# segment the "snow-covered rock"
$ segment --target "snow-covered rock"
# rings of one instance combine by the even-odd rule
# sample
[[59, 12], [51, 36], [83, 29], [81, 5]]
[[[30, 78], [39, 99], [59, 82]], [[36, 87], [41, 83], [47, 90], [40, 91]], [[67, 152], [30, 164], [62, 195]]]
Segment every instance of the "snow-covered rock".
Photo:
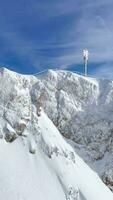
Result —
[[[101, 169], [99, 172], [95, 164], [95, 160], [100, 160], [104, 159], [105, 165], [109, 165], [108, 160], [105, 160], [104, 157], [106, 153], [113, 155], [113, 81], [104, 79], [100, 80], [96, 80], [95, 78], [86, 77], [75, 74], [74, 73], [60, 70], [58, 71], [49, 70], [48, 72], [41, 75], [37, 75], [37, 83], [33, 86], [32, 95], [33, 96], [32, 100], [36, 105], [37, 96], [43, 96], [43, 107], [45, 111], [49, 117], [54, 123], [65, 137], [75, 142], [75, 148], [82, 157], [102, 176]], [[84, 150], [85, 154], [78, 150], [78, 146]], [[109, 167], [113, 168], [113, 156], [111, 156], [112, 162]], [[103, 171], [106, 172], [106, 166]], [[87, 161], [87, 156], [89, 158]]]
[[13, 142], [17, 137], [17, 135], [15, 131], [10, 125], [11, 124], [6, 123], [6, 125], [5, 125], [3, 130], [5, 134], [5, 140], [8, 142]]
[[[92, 161], [93, 166], [99, 173], [99, 168], [102, 164], [99, 159], [105, 159], [104, 166], [100, 171], [105, 178], [108, 170], [110, 178], [112, 162], [105, 158], [106, 151], [110, 157], [112, 154], [112, 139], [111, 135], [112, 121], [112, 113], [108, 115], [110, 109], [112, 104], [112, 85], [110, 81], [101, 82], [90, 78], [85, 78], [69, 72], [61, 71], [53, 71], [51, 70], [44, 74], [37, 77], [17, 74], [6, 69], [1, 69], [0, 76], [0, 134], [4, 136], [0, 140], [0, 193], [0, 198], [6, 200], [33, 200], [38, 199], [43, 200], [47, 199], [48, 200], [58, 199], [67, 200], [94, 200], [98, 199], [107, 200], [105, 199], [113, 200], [113, 193], [108, 189], [95, 172], [88, 167], [84, 162], [76, 153], [76, 151], [89, 161]], [[5, 141], [6, 134], [7, 132], [11, 138], [13, 132], [18, 137], [10, 144]], [[106, 85], [107, 91], [103, 90], [104, 94], [102, 93], [102, 84]], [[40, 117], [37, 113], [37, 110], [41, 106], [42, 108]], [[65, 140], [61, 133], [66, 136], [69, 140]], [[109, 167], [109, 171], [106, 165], [106, 163]], [[104, 121], [102, 118], [104, 113]], [[108, 122], [111, 118], [111, 123]], [[105, 179], [102, 180], [108, 185], [105, 181]], [[97, 129], [101, 130], [99, 133]]]

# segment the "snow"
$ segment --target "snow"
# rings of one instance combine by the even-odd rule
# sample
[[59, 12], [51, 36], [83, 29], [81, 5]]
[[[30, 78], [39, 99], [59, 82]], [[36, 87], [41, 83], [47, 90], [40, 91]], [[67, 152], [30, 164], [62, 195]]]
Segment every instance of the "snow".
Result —
[[[97, 174], [86, 164], [78, 154], [84, 157], [88, 154], [85, 144], [86, 140], [84, 140], [82, 130], [84, 129], [84, 137], [92, 136], [93, 132], [93, 128], [88, 132], [87, 124], [86, 111], [90, 114], [90, 107], [98, 104], [98, 98], [100, 94], [100, 85], [98, 81], [94, 79], [85, 78], [70, 72], [68, 73], [64, 71], [54, 71], [50, 70], [47, 74], [41, 75], [38, 77], [16, 74], [6, 69], [1, 70], [2, 75], [0, 79], [0, 135], [4, 135], [0, 139], [0, 199], [7, 200], [33, 200], [37, 199], [42, 200], [90, 200], [105, 199], [113, 200], [113, 194], [105, 184], [101, 180]], [[37, 115], [37, 100], [40, 96], [43, 91], [43, 108], [41, 111], [40, 116]], [[112, 93], [112, 85], [110, 81], [108, 88], [108, 90], [104, 97], [102, 97], [103, 104], [106, 102], [111, 102], [111, 98], [107, 101], [104, 101], [106, 95]], [[7, 130], [9, 134], [16, 134], [16, 137], [14, 141], [7, 141], [5, 137]], [[104, 126], [105, 132], [103, 136], [107, 141], [108, 132], [107, 121]], [[92, 121], [99, 119], [99, 123], [97, 128], [100, 127], [100, 116], [99, 112]], [[69, 137], [68, 143], [62, 135], [63, 130]], [[77, 129], [78, 133], [74, 132], [74, 136], [71, 131], [82, 126], [81, 132]], [[95, 132], [95, 138], [92, 139], [93, 144], [99, 141]], [[76, 140], [73, 143], [70, 139], [74, 140], [77, 136], [80, 142], [77, 145]], [[74, 112], [79, 115], [76, 120], [73, 118]], [[94, 152], [90, 151], [94, 156]], [[109, 87], [111, 91], [109, 93]], [[88, 106], [86, 107], [85, 102]]]
[[[113, 195], [110, 191], [102, 182], [96, 173], [87, 166], [84, 162], [73, 150], [70, 145], [68, 145], [60, 134], [59, 134], [57, 129], [56, 128], [49, 119], [48, 120], [46, 116], [43, 112], [42, 115], [43, 115], [39, 120], [39, 124], [43, 133], [43, 136], [46, 142], [49, 146], [50, 147], [54, 147], [57, 143], [57, 147], [61, 150], [62, 148], [66, 148], [62, 150], [69, 153], [68, 154], [72, 151], [75, 157], [75, 163], [71, 162], [70, 163], [70, 159], [68, 160], [63, 158], [63, 162], [61, 162], [62, 160], [62, 156], [59, 160], [58, 156], [56, 159], [54, 156], [54, 164], [52, 164], [56, 169], [57, 173], [61, 173], [62, 171], [62, 174], [61, 174], [64, 180], [62, 180], [62, 184], [66, 184], [65, 187], [69, 188], [70, 185], [73, 189], [74, 188], [78, 187], [80, 194], [85, 197], [84, 198], [88, 200], [105, 199], [113, 199]], [[52, 141], [52, 145], [51, 143]]]
[[38, 198], [38, 199], [43, 200], [46, 198], [48, 200], [53, 199], [58, 200], [60, 195], [62, 200], [64, 200], [64, 194], [62, 188], [59, 183], [56, 176], [55, 175], [49, 168], [46, 163], [43, 156], [39, 150], [37, 154], [32, 156], [28, 151], [22, 144], [20, 140], [16, 140], [13, 144], [6, 144], [1, 141], [0, 142], [0, 164], [1, 162], [0, 169], [0, 199], [7, 200], [34, 200]]
[[[29, 154], [26, 144], [24, 147], [22, 144], [21, 138], [18, 138], [14, 143], [10, 144], [5, 143], [3, 140], [0, 140], [0, 155], [1, 153], [0, 162], [1, 163], [0, 167], [0, 180], [2, 180], [0, 186], [0, 195], [1, 199], [6, 199], [10, 200], [17, 199], [38, 199], [42, 200], [46, 198], [47, 200], [54, 199], [65, 199], [65, 194], [69, 188], [74, 188], [80, 192], [80, 199], [94, 200], [99, 199], [113, 199], [113, 195], [110, 191], [102, 182], [99, 178], [97, 174], [92, 171], [77, 155], [73, 150], [71, 146], [67, 143], [65, 141], [59, 132], [53, 124], [43, 112], [39, 118], [38, 125], [41, 130], [43, 139], [39, 142], [46, 142], [46, 147], [43, 143], [41, 148], [47, 148], [47, 145], [50, 149], [56, 147], [59, 149], [58, 156], [54, 155], [55, 152], [52, 152], [53, 154], [51, 159], [45, 156], [45, 149], [42, 151], [37, 145], [37, 152], [35, 155]], [[70, 160], [69, 155], [71, 151], [75, 156], [75, 163], [73, 163], [73, 160]], [[66, 159], [63, 155], [63, 151], [68, 153], [68, 157]], [[84, 196], [84, 198], [81, 197]]]
[[[98, 80], [94, 78], [89, 77], [85, 77], [74, 73], [62, 70], [55, 71], [49, 70], [48, 72], [41, 75], [36, 76], [37, 82], [33, 88], [32, 95], [33, 93], [33, 102], [35, 102], [37, 95], [41, 94], [43, 89], [44, 93], [43, 106], [44, 110], [49, 117], [54, 123], [65, 137], [74, 141], [75, 145], [75, 149], [79, 154], [92, 168], [98, 172], [101, 177], [108, 172], [109, 177], [109, 170], [112, 170], [113, 166], [113, 80], [102, 79]], [[111, 158], [109, 162], [105, 156], [107, 152]], [[102, 165], [104, 170], [98, 170], [98, 166], [100, 169]], [[111, 175], [112, 181], [111, 185], [113, 185], [113, 179]], [[105, 163], [103, 166], [103, 159]], [[82, 147], [83, 151], [80, 151]], [[97, 167], [95, 166], [97, 162]]]

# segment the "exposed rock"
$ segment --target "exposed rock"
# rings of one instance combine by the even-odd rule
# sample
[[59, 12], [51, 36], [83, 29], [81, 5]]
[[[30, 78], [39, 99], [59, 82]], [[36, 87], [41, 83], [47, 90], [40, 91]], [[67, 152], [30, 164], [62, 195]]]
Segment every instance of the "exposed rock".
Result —
[[36, 152], [36, 145], [35, 141], [31, 140], [29, 144], [29, 152], [33, 154], [37, 153]]
[[66, 200], [80, 200], [79, 197], [79, 193], [78, 189], [73, 189], [75, 188], [70, 187], [66, 195]]
[[18, 135], [22, 135], [22, 134], [24, 131], [27, 125], [25, 120], [20, 120], [19, 122], [15, 124], [15, 129]]
[[18, 137], [15, 131], [11, 126], [11, 125], [7, 123], [5, 127], [4, 128], [5, 136], [5, 140], [8, 142], [12, 142]]
[[112, 169], [108, 169], [103, 173], [102, 178], [103, 182], [113, 191], [113, 167]]
[[16, 141], [17, 135], [14, 133], [6, 133], [5, 136], [5, 140], [8, 142], [13, 142], [15, 139]]

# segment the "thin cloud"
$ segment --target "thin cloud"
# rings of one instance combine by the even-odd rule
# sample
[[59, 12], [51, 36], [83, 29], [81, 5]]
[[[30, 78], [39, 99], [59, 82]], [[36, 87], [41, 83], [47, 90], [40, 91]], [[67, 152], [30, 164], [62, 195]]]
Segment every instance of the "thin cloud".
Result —
[[109, 62], [108, 64], [102, 65], [97, 68], [97, 69], [92, 72], [92, 74], [96, 77], [100, 78], [104, 78], [113, 80], [113, 63], [110, 64]]

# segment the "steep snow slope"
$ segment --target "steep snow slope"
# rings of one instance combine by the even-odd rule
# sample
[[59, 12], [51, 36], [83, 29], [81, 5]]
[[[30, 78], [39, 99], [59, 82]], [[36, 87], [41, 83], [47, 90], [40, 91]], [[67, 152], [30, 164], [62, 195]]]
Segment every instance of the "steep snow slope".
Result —
[[[37, 119], [38, 127], [38, 139], [29, 132], [28, 136], [23, 140], [22, 136], [19, 136], [15, 141], [11, 143], [7, 143], [3, 140], [0, 141], [0, 151], [1, 155], [0, 159], [1, 163], [0, 168], [0, 178], [1, 182], [0, 187], [0, 198], [10, 200], [33, 200], [37, 199], [44, 200], [45, 198], [48, 200], [56, 199], [69, 200], [84, 200], [84, 199], [88, 200], [92, 199], [93, 200], [100, 199], [107, 200], [105, 199], [113, 200], [113, 195], [110, 191], [102, 182], [96, 174], [77, 156], [69, 144], [67, 144], [60, 134], [59, 132], [45, 114], [42, 111], [41, 118]], [[30, 146], [37, 151], [36, 153], [31, 155], [29, 152], [29, 143], [31, 143]]]
[[40, 200], [53, 200], [51, 199], [59, 200], [59, 196], [63, 200], [65, 200], [65, 195], [63, 189], [60, 184], [54, 172], [48, 166], [44, 158], [44, 155], [38, 150], [37, 154], [33, 155], [29, 153], [28, 148], [22, 144], [22, 140], [21, 139], [17, 139], [16, 141], [10, 144], [6, 143], [2, 140], [0, 142], [0, 199], [5, 200], [35, 200], [39, 199]]
[[[0, 198], [10, 200], [33, 200], [37, 199], [43, 200], [47, 199], [48, 200], [54, 199], [78, 200], [113, 199], [113, 195], [107, 187], [102, 182], [96, 174], [79, 158], [70, 145], [64, 139], [48, 117], [43, 112], [39, 118], [37, 114], [38, 105], [43, 104], [46, 111], [49, 111], [48, 115], [54, 112], [53, 117], [56, 114], [59, 109], [60, 103], [56, 102], [54, 95], [55, 89], [54, 87], [55, 81], [53, 81], [49, 84], [49, 78], [46, 83], [47, 74], [39, 79], [35, 78], [37, 77], [20, 75], [12, 72], [6, 69], [2, 69], [0, 79], [0, 146], [0, 154], [1, 152], [0, 161]], [[57, 79], [58, 73], [61, 74], [66, 72], [54, 72], [50, 71], [49, 74], [53, 74]], [[46, 96], [47, 107], [45, 107], [44, 100]], [[54, 123], [58, 123], [60, 115], [59, 115]], [[66, 108], [65, 104], [62, 104], [62, 107]], [[48, 84], [52, 87], [48, 89]], [[57, 110], [54, 109], [57, 104]], [[80, 78], [78, 75], [73, 75], [75, 76]], [[51, 96], [50, 102], [48, 101]]]
[[[55, 170], [59, 179], [66, 191], [69, 196], [68, 198], [73, 200], [74, 198], [76, 199], [77, 196], [79, 200], [79, 194], [81, 199], [93, 200], [98, 199], [113, 199], [113, 194], [108, 189], [102, 182], [96, 173], [91, 170], [83, 161], [83, 160], [79, 158], [70, 145], [66, 143], [55, 127], [52, 123], [46, 116], [43, 112], [42, 115], [39, 119], [39, 125], [42, 131], [42, 135], [47, 151], [47, 146], [49, 149], [49, 154], [51, 151], [51, 157], [53, 161], [54, 162], [50, 161], [52, 166]], [[70, 187], [74, 193], [77, 194], [73, 197], [68, 190]], [[48, 152], [46, 152], [47, 154], [48, 156]]]

